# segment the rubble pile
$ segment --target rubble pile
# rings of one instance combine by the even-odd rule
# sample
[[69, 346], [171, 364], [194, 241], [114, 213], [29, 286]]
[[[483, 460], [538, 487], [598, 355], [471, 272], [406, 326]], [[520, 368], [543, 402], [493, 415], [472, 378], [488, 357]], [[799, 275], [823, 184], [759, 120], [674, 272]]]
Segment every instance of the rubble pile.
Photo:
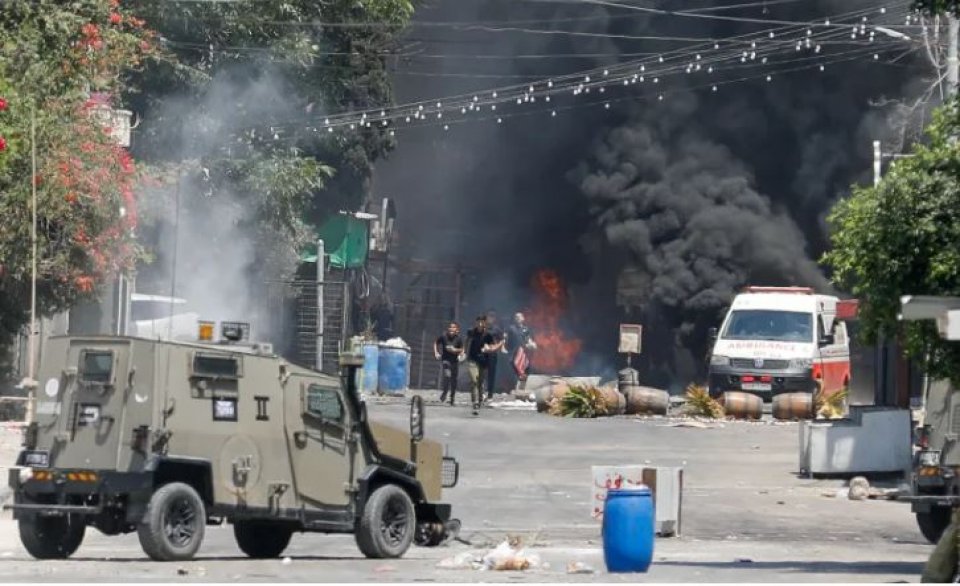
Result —
[[497, 547], [482, 555], [471, 552], [464, 552], [452, 557], [444, 559], [437, 564], [438, 568], [455, 570], [466, 569], [482, 571], [521, 571], [545, 568], [538, 555], [526, 550], [519, 539], [511, 538], [500, 543]]

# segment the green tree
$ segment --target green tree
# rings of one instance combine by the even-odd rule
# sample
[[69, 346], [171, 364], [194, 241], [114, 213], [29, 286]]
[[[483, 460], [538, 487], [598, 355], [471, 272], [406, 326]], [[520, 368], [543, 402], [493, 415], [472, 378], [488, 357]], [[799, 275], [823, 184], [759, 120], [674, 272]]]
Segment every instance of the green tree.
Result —
[[[215, 206], [218, 200], [242, 201], [251, 214], [246, 227], [257, 234], [261, 256], [251, 267], [292, 266], [296, 249], [312, 237], [310, 228], [341, 208], [356, 208], [368, 193], [373, 162], [394, 146], [387, 129], [375, 126], [321, 133], [323, 113], [388, 106], [393, 99], [387, 72], [387, 55], [414, 11], [410, 0], [333, 0], [321, 3], [310, 0], [252, 0], [228, 3], [131, 1], [126, 4], [158, 32], [172, 60], [156, 60], [133, 80], [125, 101], [144, 118], [133, 150], [140, 159], [156, 164], [192, 160], [188, 173], [204, 175], [203, 199], [193, 190], [185, 195], [199, 199], [187, 207]], [[285, 193], [283, 204], [269, 203], [275, 193]], [[169, 221], [171, 193], [168, 189], [165, 221]]]
[[960, 145], [955, 138], [960, 132], [960, 106], [954, 101], [938, 110], [928, 130], [925, 143], [914, 146], [911, 157], [897, 160], [877, 187], [855, 187], [851, 196], [838, 202], [829, 217], [833, 248], [823, 259], [834, 269], [834, 280], [855, 294], [861, 300], [860, 317], [866, 341], [872, 342], [880, 336], [902, 336], [906, 351], [917, 360], [928, 358], [927, 370], [932, 376], [949, 379], [960, 385], [960, 345], [941, 340], [933, 323], [898, 322], [899, 300], [902, 295], [960, 295]]
[[912, 8], [928, 15], [943, 15], [949, 13], [956, 15], [960, 15], [960, 0], [915, 0], [912, 4]]
[[[36, 184], [38, 207], [38, 309], [44, 314], [68, 307], [79, 298], [93, 294], [98, 284], [123, 267], [132, 265], [139, 251], [131, 233], [138, 220], [134, 188], [140, 174], [129, 154], [115, 144], [98, 113], [115, 98], [126, 75], [155, 53], [151, 33], [112, 3], [102, 0], [77, 0], [68, 4], [54, 0], [7, 0], [0, 15], [0, 207], [0, 346], [5, 345], [29, 319], [31, 271], [32, 182]], [[33, 174], [31, 156], [31, 120], [36, 128], [37, 174]]]

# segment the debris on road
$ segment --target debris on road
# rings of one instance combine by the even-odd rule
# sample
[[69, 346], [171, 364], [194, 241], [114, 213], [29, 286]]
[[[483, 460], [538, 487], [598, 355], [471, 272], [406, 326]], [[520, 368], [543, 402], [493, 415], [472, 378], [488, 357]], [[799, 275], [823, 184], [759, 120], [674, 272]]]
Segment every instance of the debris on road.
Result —
[[521, 571], [538, 567], [540, 563], [539, 557], [535, 554], [530, 554], [523, 549], [521, 541], [517, 538], [513, 538], [499, 544], [496, 548], [485, 555], [482, 560], [483, 569], [501, 571]]
[[187, 574], [189, 573], [187, 569], [183, 567], [179, 567], [177, 570], [177, 574], [181, 576], [189, 575]]
[[567, 565], [567, 574], [595, 574], [595, 569], [591, 566], [583, 562], [578, 561], [576, 562], [572, 562]]
[[831, 498], [846, 499], [849, 495], [849, 489], [845, 487], [835, 490], [825, 491], [821, 493], [823, 497]]
[[498, 546], [481, 557], [471, 552], [464, 552], [452, 557], [441, 560], [436, 567], [442, 569], [462, 569], [504, 571], [522, 571], [530, 569], [542, 568], [539, 556], [528, 552], [523, 548], [519, 539], [513, 538], [502, 542]]
[[464, 552], [442, 560], [435, 566], [440, 569], [462, 570], [465, 569], [479, 569], [482, 565], [481, 560], [474, 554], [470, 552]]
[[284, 565], [288, 565], [292, 564], [292, 559], [288, 556], [286, 557], [284, 557], [281, 563]]
[[512, 401], [506, 400], [504, 401], [494, 402], [489, 405], [495, 409], [522, 411], [536, 411], [536, 404], [527, 401], [517, 400]]
[[876, 488], [871, 486], [865, 477], [855, 477], [850, 482], [849, 486], [834, 490], [825, 491], [820, 494], [825, 497], [830, 498], [847, 499], [856, 501], [867, 500], [895, 500], [903, 491], [899, 488]]
[[859, 476], [852, 479], [849, 484], [848, 491], [848, 498], [851, 500], [864, 500], [868, 498], [871, 487], [869, 482], [866, 478]]
[[716, 424], [709, 424], [699, 421], [691, 420], [693, 421], [681, 421], [669, 423], [659, 426], [662, 427], [687, 428], [708, 429], [712, 429], [724, 426]]

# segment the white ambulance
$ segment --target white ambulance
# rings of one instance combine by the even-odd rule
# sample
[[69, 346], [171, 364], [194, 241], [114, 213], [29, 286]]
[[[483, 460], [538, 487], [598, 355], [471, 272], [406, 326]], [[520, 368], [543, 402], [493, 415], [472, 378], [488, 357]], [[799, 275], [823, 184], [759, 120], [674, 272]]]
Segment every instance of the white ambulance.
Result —
[[748, 287], [736, 296], [719, 330], [715, 332], [715, 339], [709, 366], [709, 387], [711, 396], [718, 397], [728, 391], [744, 391], [758, 395], [769, 401], [776, 395], [794, 392], [815, 392], [817, 380], [822, 380], [826, 394], [833, 393], [848, 386], [850, 378], [850, 356], [847, 330], [844, 322], [836, 318], [838, 297], [816, 294], [811, 288], [791, 287]]

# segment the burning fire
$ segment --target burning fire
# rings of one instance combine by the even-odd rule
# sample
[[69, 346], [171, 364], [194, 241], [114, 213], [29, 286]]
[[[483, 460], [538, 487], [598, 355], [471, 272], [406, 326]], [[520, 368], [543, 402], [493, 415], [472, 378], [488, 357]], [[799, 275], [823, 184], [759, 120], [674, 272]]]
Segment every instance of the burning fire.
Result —
[[554, 270], [542, 269], [533, 276], [531, 284], [535, 295], [533, 306], [525, 312], [529, 324], [532, 329], [538, 349], [532, 353], [531, 366], [539, 372], [551, 374], [560, 374], [571, 369], [581, 348], [581, 341], [574, 338], [567, 338], [559, 327], [559, 322], [566, 309], [567, 303], [567, 294], [565, 284]]

